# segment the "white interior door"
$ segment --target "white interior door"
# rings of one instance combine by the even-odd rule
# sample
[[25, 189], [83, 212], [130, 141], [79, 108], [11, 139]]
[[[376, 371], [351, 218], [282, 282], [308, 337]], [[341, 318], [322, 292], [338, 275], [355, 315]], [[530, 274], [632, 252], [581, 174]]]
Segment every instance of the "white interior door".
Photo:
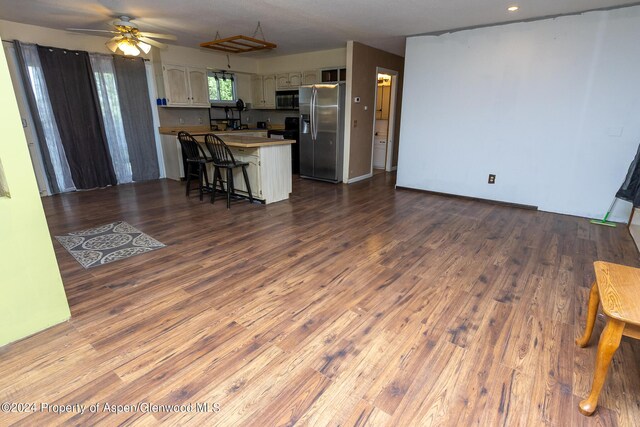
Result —
[[374, 89], [375, 97], [375, 106], [376, 110], [374, 114], [372, 146], [371, 167], [371, 174], [373, 174], [373, 169], [384, 169], [388, 172], [392, 170], [393, 142], [393, 138], [395, 123], [395, 113], [397, 85], [397, 71], [376, 67], [376, 77], [380, 74], [384, 74], [391, 77], [389, 86], [379, 86], [377, 77]]

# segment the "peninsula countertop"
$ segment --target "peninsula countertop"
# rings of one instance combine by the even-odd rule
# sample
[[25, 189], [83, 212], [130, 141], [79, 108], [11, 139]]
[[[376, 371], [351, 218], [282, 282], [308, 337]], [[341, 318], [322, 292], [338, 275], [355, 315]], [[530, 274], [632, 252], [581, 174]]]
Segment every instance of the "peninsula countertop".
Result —
[[[243, 136], [236, 132], [234, 133], [220, 133], [216, 134], [230, 147], [247, 148], [255, 148], [271, 146], [288, 145], [296, 143], [296, 140], [284, 139], [274, 139], [261, 137]], [[199, 134], [190, 134], [199, 142], [204, 142], [206, 133], [201, 133]]]
[[177, 135], [179, 131], [183, 130], [193, 134], [204, 133], [209, 132], [217, 135], [232, 134], [251, 134], [262, 133], [266, 134], [270, 130], [279, 130], [284, 128], [284, 125], [273, 124], [269, 129], [262, 129], [256, 128], [237, 130], [216, 130], [212, 131], [209, 126], [203, 125], [166, 126], [162, 126], [158, 128], [160, 134], [165, 135]]

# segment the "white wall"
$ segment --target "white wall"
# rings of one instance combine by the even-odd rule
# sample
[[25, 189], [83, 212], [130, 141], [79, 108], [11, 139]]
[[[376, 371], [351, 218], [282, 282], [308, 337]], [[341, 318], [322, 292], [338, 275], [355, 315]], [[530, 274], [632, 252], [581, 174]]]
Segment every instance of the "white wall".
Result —
[[[413, 37], [407, 40], [399, 160], [397, 184], [401, 186], [538, 206], [543, 210], [589, 217], [602, 217], [624, 177], [640, 141], [640, 6], [539, 21], [476, 29], [438, 36]], [[614, 218], [625, 221], [629, 208], [620, 202]], [[487, 176], [491, 173], [498, 175], [496, 185], [487, 185]]]
[[346, 66], [346, 47], [336, 49], [326, 50], [264, 58], [258, 59], [258, 73], [261, 74], [296, 71], [304, 71], [331, 67]]

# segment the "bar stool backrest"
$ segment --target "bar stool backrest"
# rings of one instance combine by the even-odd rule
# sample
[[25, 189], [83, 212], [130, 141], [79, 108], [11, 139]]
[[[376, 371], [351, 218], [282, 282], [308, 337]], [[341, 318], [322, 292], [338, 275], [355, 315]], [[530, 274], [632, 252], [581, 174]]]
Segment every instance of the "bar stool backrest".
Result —
[[223, 140], [216, 135], [212, 134], [207, 134], [205, 137], [205, 143], [210, 154], [213, 159], [215, 164], [224, 165], [236, 165], [235, 159], [229, 147], [225, 144]]
[[192, 135], [184, 131], [180, 131], [178, 134], [178, 139], [181, 145], [183, 151], [187, 160], [196, 160], [206, 159], [207, 157], [202, 147], [198, 143]]

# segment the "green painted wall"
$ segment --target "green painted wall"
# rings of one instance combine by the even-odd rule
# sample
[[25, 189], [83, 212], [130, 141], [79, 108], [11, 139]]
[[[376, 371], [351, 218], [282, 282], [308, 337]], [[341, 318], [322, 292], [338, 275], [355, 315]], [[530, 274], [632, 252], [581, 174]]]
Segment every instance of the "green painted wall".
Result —
[[11, 197], [0, 196], [0, 346], [14, 341], [69, 319], [70, 313], [38, 190], [18, 109], [5, 56], [4, 49], [0, 48], [0, 164], [0, 172], [4, 177], [0, 178]]

